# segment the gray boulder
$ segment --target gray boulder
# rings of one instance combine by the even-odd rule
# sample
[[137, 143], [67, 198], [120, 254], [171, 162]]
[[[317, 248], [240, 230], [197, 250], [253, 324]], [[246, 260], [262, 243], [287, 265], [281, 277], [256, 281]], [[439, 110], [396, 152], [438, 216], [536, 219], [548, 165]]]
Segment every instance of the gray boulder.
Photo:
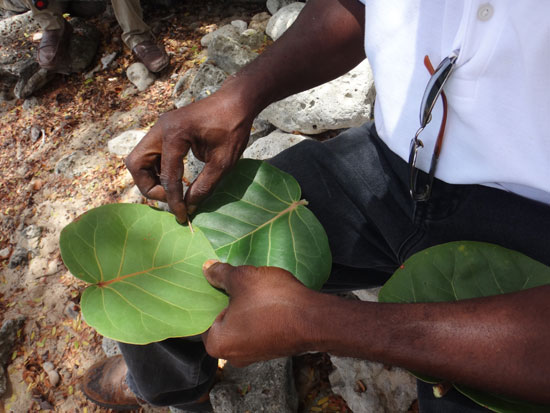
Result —
[[216, 384], [210, 393], [210, 399], [215, 413], [253, 412], [276, 413], [293, 413], [297, 411], [298, 405], [298, 398], [294, 383], [291, 358], [281, 358], [265, 362], [256, 363], [244, 368], [239, 369], [227, 364], [224, 369], [224, 378], [220, 383]]
[[5, 321], [0, 329], [0, 399], [6, 391], [7, 383], [4, 369], [9, 360], [13, 350], [13, 347], [17, 338], [17, 332], [23, 325], [25, 319], [23, 316], [18, 318]]
[[193, 101], [197, 101], [213, 93], [219, 89], [227, 77], [227, 73], [218, 67], [207, 61], [200, 66], [198, 70], [188, 70], [177, 82], [173, 94], [175, 98], [175, 106], [178, 108], [187, 105]]
[[308, 138], [298, 135], [285, 133], [277, 130], [268, 135], [257, 140], [253, 143], [244, 151], [243, 156], [245, 158], [259, 159], [260, 160], [270, 159], [284, 150]]
[[140, 62], [136, 62], [129, 66], [126, 71], [127, 76], [130, 82], [136, 86], [139, 91], [143, 91], [147, 89], [155, 80], [155, 75], [148, 70], [144, 64]]
[[366, 60], [350, 72], [330, 82], [284, 99], [269, 106], [260, 114], [261, 118], [266, 120], [285, 132], [297, 131], [304, 134], [315, 134], [330, 130], [349, 128], [358, 126], [372, 119], [375, 94], [374, 83], [370, 66]]
[[234, 74], [241, 68], [256, 58], [258, 54], [252, 51], [249, 47], [242, 44], [230, 37], [221, 35], [214, 38], [210, 43], [208, 49], [208, 58], [212, 61], [220, 68], [229, 74]]
[[129, 130], [122, 133], [108, 142], [108, 148], [109, 152], [119, 156], [127, 156], [139, 142], [147, 133], [145, 130], [137, 129]]
[[296, 2], [288, 5], [282, 8], [275, 13], [270, 19], [267, 25], [266, 30], [267, 35], [271, 37], [273, 40], [277, 40], [294, 22], [306, 3]]
[[223, 26], [216, 30], [207, 34], [201, 38], [201, 45], [204, 47], [208, 47], [212, 41], [214, 39], [219, 36], [223, 36], [237, 40], [242, 30], [239, 30], [239, 28], [232, 24], [228, 24]]
[[271, 14], [274, 15], [277, 11], [286, 6], [295, 2], [295, 0], [267, 0], [266, 5], [266, 7]]

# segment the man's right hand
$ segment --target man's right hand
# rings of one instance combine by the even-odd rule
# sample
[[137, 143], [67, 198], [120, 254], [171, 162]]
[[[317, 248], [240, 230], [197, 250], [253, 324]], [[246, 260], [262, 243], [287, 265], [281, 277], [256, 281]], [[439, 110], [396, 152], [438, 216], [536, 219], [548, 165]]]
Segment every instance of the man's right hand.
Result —
[[[253, 115], [242, 109], [243, 105], [235, 101], [234, 96], [221, 91], [198, 102], [162, 115], [157, 122], [126, 159], [126, 164], [142, 194], [148, 198], [166, 202], [180, 223], [185, 222], [188, 214], [193, 214], [199, 203], [208, 196], [224, 174], [233, 167], [245, 149], [249, 136], [253, 119]], [[183, 159], [191, 148], [196, 157], [205, 163], [204, 168], [189, 188], [184, 199], [182, 181], [184, 170]]]

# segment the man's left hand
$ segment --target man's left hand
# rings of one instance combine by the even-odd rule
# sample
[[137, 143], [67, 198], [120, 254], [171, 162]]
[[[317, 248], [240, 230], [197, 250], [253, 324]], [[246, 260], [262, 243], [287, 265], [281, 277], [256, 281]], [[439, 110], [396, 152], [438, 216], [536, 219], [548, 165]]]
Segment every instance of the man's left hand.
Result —
[[208, 353], [212, 356], [225, 359], [238, 368], [257, 361], [292, 355], [305, 351], [310, 335], [311, 326], [304, 322], [305, 314], [318, 294], [306, 287], [287, 271], [274, 267], [233, 266], [209, 259], [202, 268], [207, 279], [213, 286], [225, 290], [230, 296], [229, 306], [220, 313], [209, 330], [202, 335]]

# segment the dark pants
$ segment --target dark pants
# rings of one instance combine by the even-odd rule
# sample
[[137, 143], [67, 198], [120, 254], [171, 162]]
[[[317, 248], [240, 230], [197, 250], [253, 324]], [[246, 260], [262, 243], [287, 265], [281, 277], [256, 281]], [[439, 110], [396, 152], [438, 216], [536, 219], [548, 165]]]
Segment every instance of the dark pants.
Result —
[[[362, 289], [383, 284], [403, 261], [416, 252], [435, 245], [456, 240], [467, 240], [491, 242], [523, 253], [550, 265], [550, 206], [528, 200], [500, 190], [476, 185], [452, 185], [436, 180], [429, 202], [415, 204], [409, 196], [407, 163], [392, 153], [378, 137], [372, 124], [344, 132], [338, 137], [323, 143], [307, 140], [278, 155], [271, 163], [294, 176], [300, 184], [309, 207], [322, 223], [328, 235], [334, 262], [332, 274], [324, 289], [328, 292]], [[206, 354], [201, 342], [187, 339], [173, 339], [144, 346], [122, 344], [121, 349], [130, 370], [129, 383], [133, 390], [146, 400], [156, 405], [176, 405], [195, 400], [211, 386], [217, 362]], [[483, 410], [452, 391], [442, 399], [430, 400], [422, 386], [420, 404], [422, 412], [465, 412]]]

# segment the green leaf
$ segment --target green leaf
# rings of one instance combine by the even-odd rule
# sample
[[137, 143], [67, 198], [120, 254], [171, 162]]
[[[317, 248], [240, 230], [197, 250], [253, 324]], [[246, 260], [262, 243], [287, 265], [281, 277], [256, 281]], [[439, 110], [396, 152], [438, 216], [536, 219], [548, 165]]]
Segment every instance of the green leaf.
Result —
[[311, 212], [304, 206], [307, 202], [300, 199], [301, 191], [296, 181], [289, 175], [262, 161], [243, 160], [221, 183], [211, 197], [206, 201], [193, 221], [194, 234], [188, 227], [178, 225], [172, 214], [136, 204], [111, 204], [91, 210], [62, 230], [60, 241], [61, 254], [64, 262], [73, 275], [91, 285], [82, 293], [81, 304], [84, 319], [101, 334], [122, 342], [144, 344], [169, 338], [196, 335], [209, 328], [220, 311], [228, 305], [227, 295], [210, 286], [202, 274], [202, 265], [208, 258], [216, 258], [234, 265], [271, 265], [287, 269], [309, 287], [320, 289], [330, 274], [331, 258], [327, 237], [321, 225]]
[[236, 265], [274, 266], [288, 270], [307, 286], [314, 289], [320, 289], [330, 275], [331, 265], [331, 255], [326, 234], [322, 226], [310, 210], [306, 208], [307, 202], [301, 199], [301, 189], [293, 177], [265, 162], [247, 159], [239, 162], [232, 172], [219, 183], [214, 193], [202, 204], [199, 212], [193, 220], [193, 225], [201, 228], [212, 244], [220, 260]]
[[[429, 248], [412, 256], [397, 270], [380, 291], [379, 302], [398, 302], [402, 303], [454, 301], [514, 292], [543, 285], [550, 284], [550, 268], [520, 253], [492, 244], [468, 241], [461, 241], [444, 244]], [[506, 413], [549, 412], [549, 406], [536, 405], [470, 389], [464, 386], [454, 385], [458, 390], [476, 402], [496, 412]], [[441, 381], [417, 374], [420, 379], [432, 383]]]
[[226, 295], [210, 286], [202, 274], [202, 264], [208, 259], [217, 257], [210, 244], [198, 228], [192, 234], [188, 228], [177, 224], [172, 214], [156, 210], [144, 205], [134, 204], [111, 204], [91, 210], [62, 230], [60, 241], [61, 254], [64, 262], [73, 275], [91, 284], [82, 295], [81, 306], [84, 319], [101, 334], [119, 341], [136, 344], [144, 344], [169, 338], [199, 334], [207, 329], [221, 310], [226, 307], [228, 300]]

